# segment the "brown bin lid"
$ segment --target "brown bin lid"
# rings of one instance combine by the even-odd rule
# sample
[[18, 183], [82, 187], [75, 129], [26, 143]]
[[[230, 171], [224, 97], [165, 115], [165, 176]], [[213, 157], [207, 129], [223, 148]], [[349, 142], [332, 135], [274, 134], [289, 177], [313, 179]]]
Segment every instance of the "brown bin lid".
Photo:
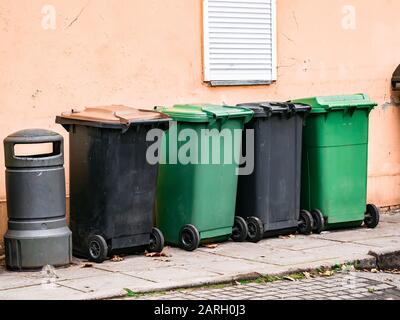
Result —
[[125, 106], [121, 105], [111, 105], [113, 106], [91, 107], [86, 107], [83, 111], [75, 110], [74, 109], [70, 112], [66, 112], [62, 113], [61, 118], [68, 119], [113, 124], [129, 124], [135, 122], [142, 122], [147, 120], [168, 119], [169, 117], [159, 112], [151, 110], [139, 109]]

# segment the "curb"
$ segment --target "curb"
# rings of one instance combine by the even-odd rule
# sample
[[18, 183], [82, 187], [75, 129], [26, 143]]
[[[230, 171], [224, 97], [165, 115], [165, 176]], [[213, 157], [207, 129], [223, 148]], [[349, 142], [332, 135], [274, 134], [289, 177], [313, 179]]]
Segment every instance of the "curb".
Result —
[[385, 250], [381, 250], [379, 251], [370, 251], [368, 254], [372, 256], [375, 261], [375, 265], [374, 267], [384, 270], [391, 269], [396, 269], [400, 268], [400, 251], [396, 250], [397, 251]]
[[[185, 282], [177, 284], [159, 285], [149, 286], [148, 288], [136, 290], [132, 289], [136, 294], [141, 294], [161, 292], [166, 291], [170, 291], [180, 289], [186, 289], [197, 288], [205, 286], [217, 285], [222, 284], [228, 284], [236, 281], [251, 280], [255, 280], [263, 276], [262, 274], [258, 273], [250, 273], [248, 274], [244, 274], [232, 276], [222, 276], [217, 279], [209, 279], [192, 280], [189, 282]], [[124, 290], [114, 290], [107, 293], [102, 293], [94, 294], [90, 295], [86, 294], [81, 298], [83, 300], [101, 300], [106, 299], [125, 298], [128, 296]], [[275, 275], [280, 275], [278, 274], [272, 274]]]
[[[196, 281], [192, 281], [185, 283], [175, 284], [160, 286], [149, 287], [145, 289], [133, 290], [136, 294], [148, 294], [166, 291], [170, 291], [180, 289], [190, 289], [199, 288], [205, 286], [231, 284], [237, 281], [250, 281], [259, 279], [260, 277], [271, 276], [282, 277], [297, 273], [309, 272], [319, 268], [303, 267], [304, 268], [291, 269], [285, 270], [287, 271], [274, 272], [266, 274], [254, 272], [255, 273], [242, 274], [231, 276], [218, 277], [218, 279], [208, 279]], [[97, 294], [90, 297], [85, 296], [84, 300], [116, 299], [121, 298], [128, 298], [126, 292], [122, 291], [113, 294], [111, 291], [110, 293], [101, 295]], [[343, 264], [355, 264], [363, 263], [363, 265], [371, 265], [377, 260], [372, 257], [360, 260], [349, 260], [342, 263]], [[333, 268], [336, 264], [323, 264], [318, 267], [321, 268]]]

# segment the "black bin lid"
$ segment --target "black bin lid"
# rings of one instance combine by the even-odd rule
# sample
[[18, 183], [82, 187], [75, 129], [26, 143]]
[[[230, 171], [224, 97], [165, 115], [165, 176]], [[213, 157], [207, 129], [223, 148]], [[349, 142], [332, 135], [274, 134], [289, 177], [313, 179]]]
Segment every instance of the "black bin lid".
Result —
[[238, 106], [246, 107], [254, 111], [254, 117], [271, 117], [274, 115], [281, 115], [285, 114], [287, 115], [299, 113], [307, 113], [311, 110], [310, 106], [304, 104], [285, 102], [260, 102], [256, 103], [248, 103], [238, 104]]

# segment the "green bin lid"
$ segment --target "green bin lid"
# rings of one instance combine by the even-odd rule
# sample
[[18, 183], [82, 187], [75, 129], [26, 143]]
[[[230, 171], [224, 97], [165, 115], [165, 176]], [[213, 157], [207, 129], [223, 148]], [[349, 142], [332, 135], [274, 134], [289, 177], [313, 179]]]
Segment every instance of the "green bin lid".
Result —
[[176, 105], [172, 107], [156, 107], [157, 110], [171, 117], [174, 121], [193, 122], [209, 122], [213, 120], [222, 118], [226, 119], [239, 118], [244, 118], [245, 124], [253, 118], [253, 111], [245, 107], [225, 106], [206, 104], [200, 104], [196, 105], [188, 104], [183, 104], [181, 105]]
[[343, 110], [351, 108], [364, 109], [373, 109], [377, 104], [369, 98], [368, 94], [356, 94], [354, 95], [344, 95], [330, 96], [314, 97], [301, 99], [297, 99], [292, 101], [294, 103], [302, 103], [310, 105], [312, 108], [311, 113], [322, 113], [334, 110]]

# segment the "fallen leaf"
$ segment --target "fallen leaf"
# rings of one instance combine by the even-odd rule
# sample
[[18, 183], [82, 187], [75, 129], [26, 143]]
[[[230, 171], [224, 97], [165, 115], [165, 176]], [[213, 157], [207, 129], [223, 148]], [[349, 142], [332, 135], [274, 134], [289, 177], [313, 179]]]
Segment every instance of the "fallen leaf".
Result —
[[327, 277], [328, 277], [332, 276], [334, 273], [334, 272], [330, 270], [327, 270], [323, 272], [318, 273], [322, 276]]
[[166, 247], [160, 252], [146, 252], [145, 255], [147, 257], [170, 257], [172, 256], [168, 253], [167, 252], [167, 247]]
[[295, 235], [286, 235], [282, 236], [279, 236], [279, 239], [292, 239], [296, 237]]
[[303, 276], [304, 275], [306, 279], [311, 279], [312, 277], [310, 273], [308, 272], [303, 272]]
[[218, 244], [209, 244], [204, 246], [209, 249], [214, 249], [218, 247]]
[[297, 281], [295, 279], [289, 276], [282, 277], [284, 278], [282, 279], [286, 280], [294, 282]]
[[124, 258], [117, 255], [114, 255], [111, 259], [112, 262], [120, 262], [124, 260]]
[[155, 252], [146, 252], [145, 255], [147, 257], [161, 257], [161, 253]]
[[351, 272], [355, 271], [355, 269], [354, 265], [345, 265], [345, 264], [341, 266], [341, 270], [343, 271], [347, 271]]
[[371, 269], [371, 273], [379, 273], [379, 270], [377, 269]]
[[93, 264], [89, 263], [85, 263], [80, 267], [83, 268], [89, 268], [93, 267]]

